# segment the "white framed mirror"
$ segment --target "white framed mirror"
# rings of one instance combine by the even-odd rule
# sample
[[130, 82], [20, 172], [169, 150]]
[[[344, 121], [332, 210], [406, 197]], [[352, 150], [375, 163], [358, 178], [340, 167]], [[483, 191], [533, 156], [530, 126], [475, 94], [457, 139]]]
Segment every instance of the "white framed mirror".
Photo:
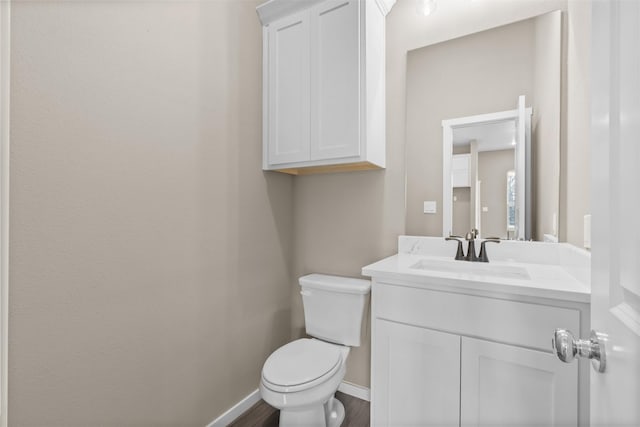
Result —
[[531, 240], [532, 205], [531, 188], [531, 129], [532, 107], [526, 108], [525, 95], [520, 95], [516, 109], [442, 120], [443, 154], [443, 236], [458, 235], [462, 236], [472, 229], [478, 229], [479, 236], [513, 240]]
[[[561, 212], [561, 155], [562, 15], [559, 10], [475, 33], [416, 48], [407, 52], [405, 141], [406, 185], [406, 233], [412, 235], [440, 236], [450, 234], [465, 234], [472, 228], [482, 229], [482, 236], [541, 241], [557, 241], [560, 234], [558, 219]], [[467, 213], [469, 227], [464, 233], [453, 229], [453, 215], [458, 213], [453, 207], [453, 185], [444, 181], [450, 179], [451, 158], [453, 147], [446, 149], [443, 142], [444, 122], [451, 121], [451, 139], [463, 123], [454, 121], [474, 117], [480, 121], [488, 119], [482, 116], [508, 112], [516, 118], [516, 112], [528, 113], [530, 144], [524, 146], [511, 168], [515, 173], [515, 229], [506, 229], [507, 208], [504, 203], [499, 207], [481, 203], [481, 197], [471, 197], [469, 184], [466, 197], [457, 198], [460, 206], [465, 203], [474, 214]], [[505, 201], [507, 176], [505, 168], [499, 175], [499, 187], [481, 181], [473, 190]], [[492, 230], [490, 222], [495, 220], [501, 227], [499, 231]], [[515, 132], [526, 133], [526, 121]], [[494, 213], [499, 213], [499, 220], [489, 217]], [[527, 96], [523, 103], [518, 101], [521, 95]], [[529, 167], [523, 166], [526, 159]]]

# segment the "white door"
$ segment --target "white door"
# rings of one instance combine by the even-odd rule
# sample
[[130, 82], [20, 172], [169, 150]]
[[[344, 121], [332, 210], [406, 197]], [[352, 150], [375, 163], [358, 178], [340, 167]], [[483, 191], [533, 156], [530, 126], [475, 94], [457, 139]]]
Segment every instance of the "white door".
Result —
[[311, 9], [311, 136], [311, 160], [318, 160], [356, 156], [360, 155], [360, 66], [360, 24], [358, 8], [363, 5], [357, 0], [327, 0]]
[[372, 405], [372, 425], [379, 427], [414, 426], [459, 426], [460, 381], [460, 336], [454, 335], [423, 328], [376, 319], [375, 346], [372, 352], [374, 356], [373, 364]]
[[462, 337], [461, 360], [461, 426], [578, 426], [578, 365], [565, 366], [557, 361], [554, 355], [550, 353], [470, 338]]
[[305, 11], [284, 18], [269, 25], [268, 31], [269, 85], [269, 108], [268, 163], [271, 165], [309, 160], [310, 156], [310, 92], [309, 33], [309, 12]]
[[592, 8], [592, 166], [592, 273], [591, 324], [593, 329], [606, 335], [606, 369], [604, 373], [591, 372], [591, 425], [640, 425], [640, 225], [637, 220], [640, 209], [640, 4], [637, 0], [622, 1], [594, 1]]

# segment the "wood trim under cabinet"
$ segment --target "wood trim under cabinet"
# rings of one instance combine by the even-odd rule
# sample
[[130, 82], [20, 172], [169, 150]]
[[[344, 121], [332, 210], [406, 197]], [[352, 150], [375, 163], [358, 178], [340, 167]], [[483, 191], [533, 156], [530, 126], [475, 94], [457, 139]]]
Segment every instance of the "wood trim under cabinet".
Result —
[[346, 172], [385, 169], [381, 167], [368, 162], [357, 162], [353, 163], [326, 165], [306, 167], [281, 169], [276, 169], [273, 171], [295, 175], [307, 175], [329, 173]]

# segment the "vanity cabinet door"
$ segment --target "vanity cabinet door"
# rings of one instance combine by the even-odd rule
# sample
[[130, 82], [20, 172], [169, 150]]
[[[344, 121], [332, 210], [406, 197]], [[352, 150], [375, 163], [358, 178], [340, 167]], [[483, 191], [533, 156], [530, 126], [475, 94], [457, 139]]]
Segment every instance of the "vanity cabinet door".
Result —
[[312, 8], [311, 15], [311, 160], [318, 160], [356, 156], [360, 156], [360, 70], [360, 27], [359, 12], [360, 2], [356, 0], [327, 0]]
[[310, 160], [310, 102], [309, 75], [310, 71], [309, 54], [310, 21], [308, 10], [285, 18], [271, 24], [268, 29], [268, 50], [269, 62], [268, 83], [269, 89], [268, 126], [268, 164], [279, 164]]
[[460, 336], [383, 320], [376, 318], [372, 366], [372, 426], [430, 426], [459, 425], [460, 383]]
[[461, 426], [499, 425], [512, 426], [578, 426], [578, 364], [567, 365], [560, 362], [550, 353], [470, 338], [462, 337], [461, 366]]

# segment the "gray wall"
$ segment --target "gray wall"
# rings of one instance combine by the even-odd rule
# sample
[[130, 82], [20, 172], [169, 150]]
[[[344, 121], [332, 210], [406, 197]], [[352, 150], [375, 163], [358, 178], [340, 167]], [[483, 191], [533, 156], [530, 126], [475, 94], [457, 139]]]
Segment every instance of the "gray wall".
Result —
[[466, 235], [472, 227], [471, 224], [473, 206], [471, 204], [470, 187], [459, 187], [453, 188], [452, 195], [453, 193], [452, 212], [452, 234], [460, 236]]
[[11, 190], [9, 332], [9, 426], [204, 426], [257, 387], [264, 358], [289, 338], [291, 296], [290, 263], [292, 256], [292, 177], [261, 171], [261, 29], [255, 13], [256, 2], [12, 2]]
[[533, 172], [532, 195], [533, 202], [532, 219], [532, 239], [543, 240], [544, 234], [557, 234], [559, 217], [560, 179], [560, 141], [562, 112], [561, 107], [561, 85], [564, 72], [561, 67], [562, 53], [561, 15], [559, 11], [534, 18], [534, 62], [533, 79], [534, 97], [531, 104], [533, 108], [532, 125], [532, 168]]
[[584, 241], [583, 228], [583, 215], [590, 213], [590, 179], [591, 163], [590, 118], [590, 43], [591, 1], [570, 1], [567, 22], [568, 31], [566, 52], [567, 80], [564, 85], [566, 91], [567, 117], [565, 141], [561, 157], [561, 224], [566, 225], [560, 229], [562, 239], [577, 246], [581, 247]]
[[506, 225], [507, 221], [507, 216], [506, 211], [507, 205], [506, 201], [507, 171], [514, 170], [515, 154], [513, 149], [506, 150], [478, 152], [478, 178], [481, 182], [481, 208], [487, 207], [489, 212], [481, 212], [481, 223], [480, 232], [483, 237], [491, 237], [508, 238]]

